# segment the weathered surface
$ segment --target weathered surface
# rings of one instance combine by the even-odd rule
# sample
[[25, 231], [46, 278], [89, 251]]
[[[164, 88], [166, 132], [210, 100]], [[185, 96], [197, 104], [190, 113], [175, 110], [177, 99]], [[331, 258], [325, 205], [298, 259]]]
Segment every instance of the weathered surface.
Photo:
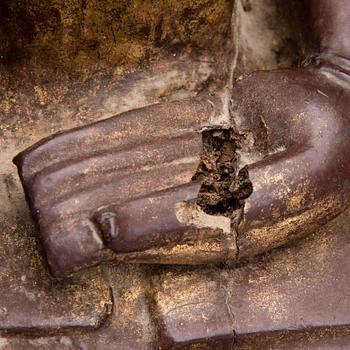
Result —
[[[282, 244], [314, 230], [340, 213], [349, 205], [350, 171], [348, 155], [350, 122], [347, 111], [350, 107], [350, 91], [323, 75], [323, 69], [310, 68], [297, 70], [255, 73], [234, 85], [234, 107], [236, 113], [242, 116], [235, 118], [237, 131], [248, 136], [246, 151], [248, 155], [260, 154], [260, 160], [247, 160], [249, 176], [254, 188], [252, 195], [245, 201], [244, 217], [238, 228], [238, 244], [241, 257], [248, 257]], [[289, 92], [287, 97], [285, 90]]]
[[[161, 48], [162, 58], [144, 65], [138, 62], [149, 62], [133, 52], [142, 52], [136, 44], [129, 50], [119, 41], [121, 51], [129, 60], [120, 64], [118, 46], [110, 45], [113, 40], [111, 31], [101, 50], [88, 42], [85, 37], [101, 38], [100, 30], [107, 34], [109, 24], [94, 27], [96, 32], [92, 33], [92, 26], [81, 25], [85, 12], [80, 10], [84, 2], [70, 7], [73, 2], [65, 1], [68, 6], [64, 9], [57, 1], [49, 4], [34, 0], [25, 2], [7, 1], [1, 3], [0, 37], [7, 40], [1, 40], [2, 53], [14, 52], [1, 59], [0, 72], [1, 145], [0, 218], [3, 227], [0, 233], [10, 245], [3, 266], [11, 265], [10, 274], [2, 276], [0, 295], [9, 295], [8, 286], [13, 282], [20, 286], [29, 287], [21, 280], [23, 268], [31, 272], [30, 292], [43, 294], [45, 301], [38, 306], [42, 322], [41, 337], [29, 337], [24, 334], [39, 332], [28, 318], [26, 333], [21, 328], [15, 336], [1, 333], [0, 348], [5, 350], [34, 349], [110, 349], [161, 350], [153, 340], [162, 330], [156, 330], [151, 319], [154, 295], [161, 295], [161, 282], [160, 271], [151, 267], [125, 264], [101, 267], [113, 292], [113, 310], [102, 326], [93, 331], [90, 326], [102, 316], [104, 307], [98, 307], [99, 301], [110, 300], [101, 298], [106, 290], [103, 282], [99, 282], [99, 293], [85, 281], [100, 279], [101, 269], [85, 271], [78, 277], [64, 281], [50, 279], [42, 263], [31, 263], [33, 254], [41, 261], [41, 252], [31, 234], [36, 235], [14, 167], [10, 162], [14, 155], [44, 137], [61, 130], [90, 123], [125, 111], [162, 101], [191, 97], [207, 87], [212, 91], [221, 85], [215, 72], [218, 66], [226, 68], [225, 62], [211, 58], [210, 51], [203, 58], [196, 57], [195, 50], [175, 51]], [[305, 47], [300, 32], [301, 25], [290, 25], [290, 21], [285, 21], [285, 12], [280, 12], [287, 2], [282, 0], [276, 8], [271, 1], [245, 1], [245, 11], [240, 13], [241, 20], [233, 29], [241, 35], [237, 41], [239, 58], [234, 70], [235, 76], [247, 70], [266, 69], [296, 65]], [[298, 332], [283, 331], [279, 332], [263, 332], [256, 334], [245, 334], [243, 320], [242, 332], [236, 339], [238, 349], [346, 349], [350, 347], [349, 327], [332, 327], [333, 322], [325, 328], [305, 330], [302, 326]], [[339, 217], [323, 234], [323, 249], [329, 245], [327, 236], [348, 236], [349, 219]], [[112, 5], [106, 2], [101, 5], [102, 16], [96, 16], [95, 10], [90, 8], [89, 23], [97, 18], [109, 20], [114, 17], [113, 27], [118, 24], [119, 18], [109, 10]], [[51, 8], [57, 8], [64, 20], [56, 32], [46, 18]], [[302, 291], [304, 280], [301, 276], [303, 261], [294, 261], [292, 253], [287, 255], [300, 267], [288, 275]], [[265, 263], [262, 259], [255, 281], [254, 274], [242, 270], [242, 276], [249, 276], [247, 283], [263, 283]], [[223, 306], [223, 322], [211, 328], [212, 339], [208, 339], [207, 343], [215, 343], [215, 335], [228, 331], [226, 327], [220, 332], [220, 325], [225, 324], [227, 307]], [[224, 277], [210, 283], [210, 296], [221, 297], [223, 290], [215, 291], [216, 286], [227, 283]], [[198, 281], [197, 274], [201, 274], [202, 266], [189, 271], [169, 271], [165, 274], [192, 274], [189, 280]], [[79, 290], [90, 296], [88, 301], [84, 298], [74, 304], [69, 293], [72, 289]], [[84, 329], [72, 325], [63, 331], [63, 324], [78, 314], [85, 318], [79, 320]], [[297, 257], [307, 259], [319, 251], [317, 234], [311, 250]], [[331, 246], [331, 256], [346, 248], [346, 240]], [[334, 295], [341, 294], [344, 285], [332, 279]], [[333, 277], [347, 266], [346, 255], [340, 265], [334, 267]], [[229, 24], [231, 13], [219, 13], [220, 20]], [[282, 301], [294, 292], [280, 287]], [[33, 42], [26, 25], [27, 21], [34, 23]], [[292, 10], [287, 13], [287, 17], [304, 20]], [[11, 302], [13, 306], [22, 295], [16, 292]], [[292, 301], [301, 307], [303, 303], [303, 293], [300, 298]], [[60, 326], [54, 329], [56, 336], [49, 336], [54, 324]], [[9, 42], [16, 44], [16, 50], [9, 50]], [[5, 6], [10, 8], [9, 15], [1, 11]], [[47, 287], [47, 282], [55, 286], [55, 292]], [[157, 280], [149, 286], [152, 274]], [[289, 323], [284, 320], [280, 328], [287, 327]], [[137, 22], [138, 18], [131, 15], [128, 19]], [[222, 271], [214, 270], [213, 275], [221, 275]], [[186, 295], [186, 283], [180, 286]], [[87, 7], [97, 5], [89, 0]], [[38, 322], [38, 311], [32, 308]], [[78, 309], [68, 309], [72, 305], [78, 305]], [[321, 310], [325, 310], [325, 303], [321, 303]], [[240, 278], [232, 277], [237, 284]], [[337, 319], [338, 308], [333, 315]], [[51, 324], [43, 320], [55, 320]], [[41, 280], [46, 287], [41, 289]], [[266, 309], [264, 317], [269, 319]], [[13, 247], [23, 247], [19, 251]], [[169, 327], [173, 320], [169, 317]], [[217, 0], [213, 5], [219, 7]], [[17, 236], [22, 243], [17, 243]]]
[[230, 310], [230, 306], [225, 303], [227, 297], [225, 288], [221, 284], [220, 277], [212, 271], [202, 274], [197, 274], [196, 271], [190, 270], [179, 275], [171, 272], [161, 274], [161, 278], [155, 278], [154, 307], [151, 309], [157, 326], [157, 332], [156, 337], [159, 349], [185, 348], [216, 349], [222, 350], [231, 348], [235, 341], [234, 326], [234, 316]]
[[[154, 298], [158, 312], [157, 316], [161, 321], [161, 338], [174, 343], [179, 346], [188, 339], [187, 331], [192, 327], [191, 333], [199, 338], [211, 337], [212, 341], [218, 340], [230, 333], [230, 329], [234, 331], [237, 349], [327, 349], [347, 348], [350, 343], [349, 331], [350, 319], [348, 308], [350, 297], [349, 287], [350, 275], [348, 260], [350, 251], [348, 226], [350, 215], [348, 211], [326, 226], [318, 233], [292, 247], [280, 249], [260, 259], [235, 268], [211, 268], [194, 270], [169, 268], [154, 280], [161, 286], [156, 288], [156, 294]], [[202, 328], [197, 329], [195, 320], [192, 325], [186, 324], [198, 316], [202, 319]], [[218, 310], [214, 317], [212, 309]], [[227, 343], [225, 349], [231, 349]]]
[[239, 138], [232, 127], [228, 129], [215, 129], [202, 132], [203, 142], [203, 151], [201, 157], [201, 162], [194, 177], [201, 180], [201, 187], [197, 196], [197, 203], [206, 213], [214, 215], [221, 215], [234, 218], [237, 210], [241, 208], [246, 198], [251, 194], [253, 189], [246, 168], [239, 169], [238, 156], [236, 152], [239, 147]]
[[[42, 250], [37, 243], [37, 228], [33, 224], [11, 159], [18, 152], [44, 137], [61, 130], [83, 125], [132, 109], [159, 102], [194, 96], [205, 87], [218, 82], [217, 72], [224, 76], [228, 67], [222, 56], [225, 46], [231, 44], [226, 39], [226, 33], [230, 33], [231, 1], [196, 3], [162, 3], [155, 7], [153, 2], [125, 3], [72, 1], [50, 2], [33, 1], [23, 2], [7, 0], [0, 3], [0, 95], [0, 141], [1, 149], [0, 214], [2, 245], [1, 261], [4, 267], [0, 285], [3, 305], [9, 310], [1, 309], [1, 329], [17, 329], [19, 335], [25, 332], [46, 334], [52, 332], [59, 334], [56, 338], [21, 339], [17, 337], [0, 338], [0, 348], [23, 349], [37, 348], [44, 349], [91, 348], [146, 349], [153, 334], [147, 322], [149, 318], [143, 296], [142, 274], [137, 267], [106, 270], [102, 273], [113, 276], [108, 282], [104, 281], [99, 268], [67, 280], [54, 280], [47, 274], [47, 266], [42, 263]], [[114, 313], [121, 316], [110, 321], [110, 285], [114, 292]], [[104, 336], [96, 337], [91, 328], [107, 329], [101, 324], [110, 325]], [[90, 332], [89, 345], [85, 345], [84, 332]], [[221, 32], [215, 45], [212, 36], [212, 32]], [[143, 30], [143, 26], [149, 26], [149, 36]], [[174, 16], [174, 10], [184, 18]], [[207, 36], [207, 44], [200, 43]], [[69, 337], [73, 334], [80, 335], [73, 339]], [[31, 299], [26, 300], [25, 291]], [[208, 47], [209, 40], [214, 50]]]
[[0, 274], [0, 331], [7, 333], [27, 333], [31, 334], [71, 332], [75, 330], [84, 329], [88, 330], [99, 328], [109, 318], [112, 308], [112, 296], [108, 282], [102, 277], [99, 270], [89, 272], [83, 276], [76, 276], [65, 281], [59, 281], [51, 278], [43, 261], [42, 253], [38, 245], [37, 240], [30, 228], [19, 225], [11, 233], [1, 224], [0, 263], [2, 267]]
[[[140, 67], [144, 68], [151, 62], [159, 61], [162, 56], [188, 54], [195, 56], [201, 55], [214, 58], [222, 63], [223, 57], [230, 48], [230, 24], [232, 9], [232, 2], [228, 0], [210, 1], [206, 0], [194, 1], [190, 0], [180, 1], [159, 1], [155, 4], [152, 0], [115, 2], [110, 0], [102, 2], [96, 1], [61, 0], [57, 1], [51, 0], [44, 3], [34, 0], [24, 3], [18, 0], [6, 0], [1, 3], [0, 12], [1, 23], [0, 30], [1, 42], [0, 51], [3, 61], [8, 64], [34, 62], [38, 64], [54, 66], [72, 73], [90, 76], [92, 71], [111, 70], [118, 74], [123, 75]], [[224, 74], [226, 66], [216, 66]]]
[[[235, 349], [252, 350], [264, 348], [269, 350], [292, 349], [332, 350], [345, 349], [350, 346], [350, 319], [347, 311], [350, 296], [348, 292], [349, 278], [348, 264], [349, 252], [349, 225], [350, 215], [348, 210], [317, 233], [301, 241], [294, 247], [282, 248], [238, 269], [226, 267], [196, 268], [158, 268], [138, 270], [131, 266], [112, 267], [104, 271], [113, 276], [109, 281], [114, 291], [114, 308], [109, 322], [95, 332], [73, 333], [51, 337], [29, 338], [14, 337], [1, 339], [4, 349], [114, 349], [144, 349], [161, 350], [182, 347], [189, 349], [195, 348], [202, 341], [204, 349], [212, 344], [221, 344], [225, 350], [231, 349], [233, 334], [235, 334]], [[160, 339], [166, 344], [174, 346], [158, 347]]]
[[[104, 274], [109, 275], [108, 281], [113, 291], [114, 302], [112, 312], [104, 324], [96, 330], [82, 329], [81, 330], [59, 331], [55, 336], [49, 336], [29, 337], [22, 333], [12, 336], [0, 337], [0, 343], [4, 350], [10, 350], [43, 349], [68, 350], [85, 349], [92, 350], [96, 349], [111, 350], [117, 349], [126, 350], [131, 349], [154, 350], [153, 339], [154, 330], [149, 313], [148, 304], [145, 292], [149, 284], [148, 275], [145, 271], [134, 266], [122, 265], [124, 266], [113, 266], [104, 268]], [[31, 332], [34, 334], [34, 327]]]
[[[202, 223], [197, 226], [194, 220], [185, 222], [186, 210], [191, 217], [202, 211], [194, 206], [178, 209], [181, 203], [195, 202], [200, 185], [192, 181], [203, 149], [200, 129], [219, 125], [226, 120], [220, 98], [208, 97], [156, 105], [122, 114], [86, 127], [55, 135], [41, 141], [19, 155], [15, 159], [32, 212], [39, 225], [41, 236], [51, 270], [57, 276], [113, 258], [108, 248], [118, 253], [137, 252], [137, 256], [122, 257], [120, 258], [147, 261], [148, 251], [159, 246], [167, 250], [158, 254], [160, 259], [150, 259], [150, 262], [161, 262], [163, 257], [167, 259], [167, 251], [181, 245], [204, 246], [197, 251], [199, 255], [214, 253], [214, 261], [223, 261], [236, 253], [235, 242], [229, 222], [224, 230], [208, 215], [201, 214]], [[191, 250], [177, 256], [177, 263], [183, 263], [182, 256], [190, 256]], [[224, 245], [218, 251], [214, 248], [216, 244]]]
[[349, 206], [350, 176], [350, 166], [348, 150], [350, 143], [350, 49], [349, 3], [342, 0], [330, 2], [308, 0], [313, 34], [319, 42], [320, 52], [315, 52], [314, 63], [304, 68], [253, 73], [247, 77], [242, 77], [233, 85], [231, 106], [235, 131], [246, 136], [246, 141], [241, 150], [244, 156], [243, 163], [248, 165], [249, 175], [254, 187], [252, 195], [246, 200], [243, 218], [238, 227], [238, 247], [241, 257], [248, 257], [285, 243], [304, 234], [311, 232], [333, 218]]

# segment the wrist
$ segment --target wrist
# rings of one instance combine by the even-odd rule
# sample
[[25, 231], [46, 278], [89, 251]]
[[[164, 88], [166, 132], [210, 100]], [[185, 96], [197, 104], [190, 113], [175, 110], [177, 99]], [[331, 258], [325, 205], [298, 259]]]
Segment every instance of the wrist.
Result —
[[316, 57], [315, 67], [319, 69], [320, 73], [324, 74], [326, 76], [336, 83], [350, 85], [350, 59], [341, 55], [336, 54], [326, 52], [328, 53], [322, 53]]

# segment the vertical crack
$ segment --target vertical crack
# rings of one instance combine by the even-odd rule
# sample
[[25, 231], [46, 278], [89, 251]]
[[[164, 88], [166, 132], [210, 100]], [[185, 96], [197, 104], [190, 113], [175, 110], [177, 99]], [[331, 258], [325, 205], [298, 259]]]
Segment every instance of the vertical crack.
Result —
[[235, 71], [238, 63], [239, 53], [240, 30], [240, 24], [241, 18], [240, 14], [241, 8], [242, 5], [240, 0], [234, 0], [234, 3], [231, 18], [231, 35], [233, 43], [233, 49], [234, 51], [231, 66], [229, 77], [228, 85], [229, 87], [229, 92], [227, 93], [231, 93]]
[[220, 286], [223, 291], [224, 295], [224, 302], [227, 309], [228, 313], [231, 323], [233, 335], [233, 340], [231, 345], [231, 349], [234, 349], [236, 341], [235, 321], [235, 316], [232, 310], [229, 300], [231, 296], [231, 294], [226, 287], [222, 283]]
[[237, 243], [238, 226], [243, 216], [244, 200], [250, 196], [253, 190], [252, 184], [250, 180], [247, 165], [239, 169], [240, 157], [238, 151], [241, 147], [241, 142], [245, 140], [243, 135], [239, 135], [231, 128], [226, 129], [217, 129], [207, 130], [202, 132], [204, 150], [201, 156], [199, 165], [192, 180], [201, 180], [201, 186], [197, 196], [197, 204], [206, 214], [217, 216], [224, 216], [230, 218], [231, 222], [231, 234], [227, 237], [229, 246], [235, 245], [235, 256], [230, 256], [228, 247], [227, 260], [236, 259], [239, 253]]

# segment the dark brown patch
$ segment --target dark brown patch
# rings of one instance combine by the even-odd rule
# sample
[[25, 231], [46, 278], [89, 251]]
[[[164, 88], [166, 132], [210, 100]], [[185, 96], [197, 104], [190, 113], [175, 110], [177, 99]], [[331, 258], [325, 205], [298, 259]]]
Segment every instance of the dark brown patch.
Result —
[[203, 132], [203, 137], [204, 151], [201, 157], [201, 161], [193, 180], [202, 179], [203, 182], [197, 198], [197, 202], [206, 213], [213, 215], [219, 214], [232, 217], [234, 211], [240, 208], [243, 203], [242, 201], [252, 193], [252, 185], [249, 179], [247, 167], [238, 170], [238, 158], [236, 152], [238, 147], [239, 136], [231, 129], [217, 129]]

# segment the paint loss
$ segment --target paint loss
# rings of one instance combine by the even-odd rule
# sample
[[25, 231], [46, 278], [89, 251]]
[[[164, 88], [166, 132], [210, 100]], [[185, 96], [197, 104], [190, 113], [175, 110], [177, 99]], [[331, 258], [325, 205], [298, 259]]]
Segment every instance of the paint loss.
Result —
[[238, 165], [239, 157], [237, 151], [240, 147], [240, 135], [234, 132], [232, 128], [227, 129], [220, 129], [208, 130], [203, 132], [203, 144], [204, 150], [201, 156], [201, 160], [193, 180], [201, 180], [202, 182], [197, 198], [197, 205], [206, 213], [210, 215], [221, 215], [232, 219], [237, 217], [237, 211], [243, 208], [245, 199], [249, 197], [253, 190], [253, 186], [249, 178], [248, 170], [247, 166], [240, 169]]

